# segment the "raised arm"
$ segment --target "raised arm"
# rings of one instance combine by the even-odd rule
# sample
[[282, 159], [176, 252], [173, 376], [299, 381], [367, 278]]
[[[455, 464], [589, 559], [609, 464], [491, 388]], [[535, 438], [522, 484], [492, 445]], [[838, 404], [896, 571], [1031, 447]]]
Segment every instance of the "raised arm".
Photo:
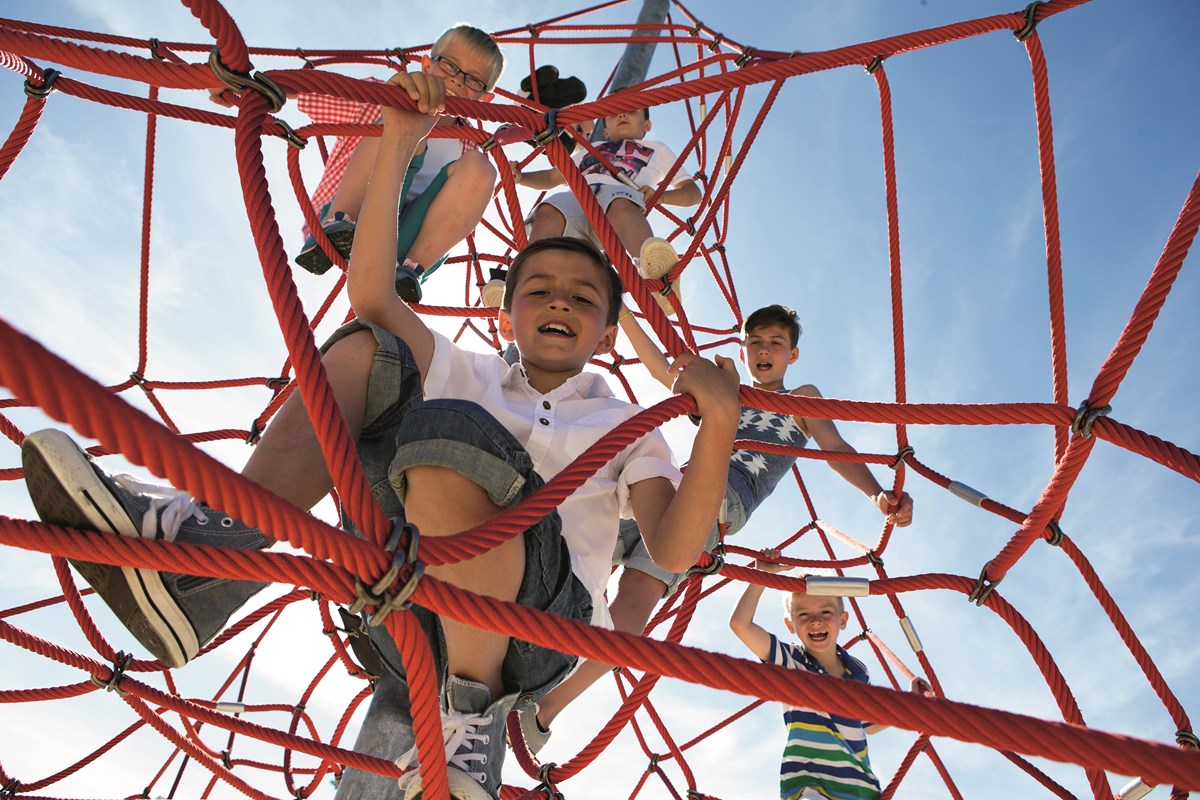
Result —
[[565, 181], [558, 169], [554, 168], [542, 170], [537, 170], [525, 172], [519, 169], [516, 162], [510, 161], [510, 167], [513, 172], [514, 180], [516, 184], [539, 190], [549, 190], [564, 185]]
[[694, 564], [702, 551], [725, 494], [729, 459], [740, 414], [737, 392], [738, 376], [732, 360], [718, 356], [718, 365], [689, 353], [680, 356], [669, 368], [674, 379], [673, 392], [691, 394], [696, 400], [702, 420], [694, 440], [687, 470], [677, 490], [673, 490], [669, 481], [661, 478], [646, 480], [632, 485], [630, 499], [644, 541], [655, 563], [671, 572], [682, 572]]
[[673, 385], [675, 377], [669, 373], [670, 363], [657, 343], [650, 338], [631, 311], [623, 303], [618, 323], [628, 339], [637, 356], [653, 377], [670, 390]]
[[377, 325], [402, 338], [411, 348], [422, 375], [427, 373], [433, 354], [434, 340], [427, 326], [395, 293], [395, 279], [397, 235], [397, 210], [405, 173], [413, 155], [444, 109], [444, 87], [440, 78], [423, 72], [398, 73], [388, 82], [404, 89], [417, 104], [418, 112], [383, 107], [383, 132], [359, 216], [348, 274], [348, 295], [354, 311], [361, 320]]
[[[829, 466], [850, 484], [864, 493], [885, 516], [891, 515], [895, 525], [903, 527], [911, 524], [913, 506], [911, 497], [905, 491], [898, 500], [891, 492], [885, 491], [866, 465], [859, 463], [830, 461]], [[797, 422], [823, 451], [853, 453], [858, 452], [841, 435], [832, 420], [798, 417]], [[808, 384], [794, 389], [791, 393], [798, 396], [823, 397], [815, 385]]]
[[[770, 633], [754, 622], [756, 609], [764, 590], [763, 586], [749, 582], [741, 597], [732, 612], [729, 623], [731, 629], [759, 660], [766, 661], [770, 656]], [[761, 571], [775, 573], [784, 571], [790, 567], [773, 561], [779, 557], [779, 551], [774, 549], [763, 550], [763, 557], [756, 561], [755, 568]]]

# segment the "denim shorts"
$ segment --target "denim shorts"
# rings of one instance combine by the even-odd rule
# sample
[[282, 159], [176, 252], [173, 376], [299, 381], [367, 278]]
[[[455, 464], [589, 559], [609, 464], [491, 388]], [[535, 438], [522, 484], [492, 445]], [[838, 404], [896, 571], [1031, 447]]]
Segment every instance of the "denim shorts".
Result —
[[[544, 485], [523, 446], [488, 411], [469, 401], [453, 399], [422, 400], [420, 375], [411, 352], [403, 340], [377, 328], [371, 328], [378, 342], [372, 365], [363, 427], [357, 450], [372, 489], [387, 515], [403, 515], [404, 471], [414, 465], [434, 465], [455, 470], [479, 485], [500, 508], [510, 508]], [[574, 574], [558, 511], [553, 511], [523, 532], [527, 563], [516, 603], [587, 623], [593, 614], [590, 594]], [[502, 669], [505, 694], [519, 693], [518, 706], [534, 703], [573, 669], [578, 657], [512, 638]], [[446, 647], [437, 615], [415, 604], [411, 610], [420, 619], [438, 663], [439, 685], [446, 678]], [[387, 667], [402, 678], [405, 672], [396, 644], [382, 626], [371, 626], [371, 640]], [[355, 320], [336, 331], [325, 348], [349, 334], [369, 327]]]
[[[565, 222], [564, 230], [562, 235], [591, 241], [597, 248], [603, 250], [604, 246], [585, 214], [579, 201], [571, 191], [565, 191], [550, 195], [543, 202], [554, 207], [563, 215]], [[590, 185], [602, 210], [607, 214], [609, 205], [618, 198], [627, 200], [644, 209], [645, 203], [642, 193], [623, 184], [598, 183]], [[526, 220], [527, 234], [531, 228], [533, 211]]]
[[[664, 596], [672, 595], [687, 577], [687, 573], [673, 573], [663, 569], [654, 563], [645, 545], [636, 522], [630, 519], [621, 519], [612, 563], [641, 572], [659, 580], [666, 585]], [[726, 535], [732, 535], [744, 527], [748, 517], [743, 499], [732, 483], [727, 488], [725, 500], [727, 528]], [[714, 523], [704, 549], [710, 552], [715, 548], [720, 538], [718, 524]]]

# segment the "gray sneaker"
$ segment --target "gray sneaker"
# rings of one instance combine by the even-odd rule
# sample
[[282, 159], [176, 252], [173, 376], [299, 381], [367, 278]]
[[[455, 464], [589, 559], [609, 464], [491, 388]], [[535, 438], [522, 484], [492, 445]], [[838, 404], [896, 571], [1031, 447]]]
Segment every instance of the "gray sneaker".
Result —
[[[501, 784], [501, 771], [506, 751], [504, 732], [506, 718], [516, 699], [516, 695], [510, 695], [493, 702], [488, 688], [482, 684], [451, 675], [447, 680], [442, 701], [443, 732], [451, 797], [455, 800], [499, 800]], [[404, 800], [414, 800], [424, 797], [419, 774], [415, 769], [400, 779], [401, 788], [405, 790]], [[414, 764], [417, 753], [414, 747], [395, 762], [404, 769]]]
[[543, 728], [537, 718], [538, 705], [530, 706], [524, 707], [516, 712], [520, 728], [526, 747], [531, 755], [537, 755], [547, 743], [553, 731]]
[[[145, 483], [129, 475], [107, 475], [68, 435], [54, 428], [31, 433], [22, 444], [22, 461], [27, 488], [40, 518], [47, 523], [123, 536], [260, 550], [270, 542], [257, 530], [196, 501], [181, 491]], [[230, 616], [266, 583], [157, 572], [151, 569], [72, 561], [74, 567], [134, 635], [155, 657], [174, 669], [182, 666], [223, 627]]]

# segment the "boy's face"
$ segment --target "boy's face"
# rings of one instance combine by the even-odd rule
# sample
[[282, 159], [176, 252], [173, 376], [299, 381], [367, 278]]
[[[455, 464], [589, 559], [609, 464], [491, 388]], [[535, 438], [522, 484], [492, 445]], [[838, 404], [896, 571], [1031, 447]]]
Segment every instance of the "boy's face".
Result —
[[610, 352], [615, 343], [617, 326], [605, 324], [609, 311], [608, 282], [597, 264], [585, 254], [565, 249], [547, 249], [534, 254], [524, 261], [512, 287], [511, 309], [499, 311], [498, 328], [504, 338], [517, 344], [528, 374], [533, 372], [578, 374], [593, 355]]
[[747, 331], [740, 350], [740, 358], [745, 365], [752, 379], [756, 384], [773, 388], [778, 388], [782, 386], [787, 367], [797, 361], [799, 353], [798, 348], [792, 346], [789, 329], [782, 325], [767, 325]]
[[793, 594], [791, 601], [791, 616], [785, 619], [788, 628], [798, 639], [808, 652], [816, 656], [823, 653], [835, 653], [839, 631], [844, 630], [848, 621], [848, 613], [839, 609], [838, 598], [803, 594]]
[[422, 69], [426, 72], [437, 75], [443, 79], [448, 94], [464, 99], [489, 102], [494, 94], [488, 90], [494, 67], [490, 58], [450, 38], [438, 53], [422, 57]]
[[646, 119], [644, 108], [636, 111], [620, 113], [605, 118], [605, 137], [610, 141], [618, 141], [628, 139], [640, 139], [651, 130], [651, 121]]

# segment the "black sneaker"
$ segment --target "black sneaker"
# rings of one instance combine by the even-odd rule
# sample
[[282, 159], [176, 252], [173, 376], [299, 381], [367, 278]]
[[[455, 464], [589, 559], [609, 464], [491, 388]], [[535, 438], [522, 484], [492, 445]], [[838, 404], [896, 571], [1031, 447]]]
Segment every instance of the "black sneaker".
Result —
[[[342, 212], [336, 212], [322, 223], [322, 229], [343, 259], [350, 259], [356, 224], [354, 220]], [[296, 263], [314, 274], [323, 274], [334, 264], [330, 257], [318, 244], [315, 236], [311, 234], [306, 239], [303, 249], [294, 259]]]
[[[22, 444], [22, 461], [27, 488], [40, 518], [47, 523], [132, 537], [251, 549], [267, 547], [268, 540], [257, 530], [200, 503], [177, 489], [145, 483], [129, 475], [107, 475], [68, 435], [54, 428], [31, 433]], [[161, 572], [146, 568], [124, 567], [71, 560], [74, 567], [134, 635], [156, 658], [174, 669], [183, 666], [223, 627], [230, 616], [250, 597], [267, 584]]]
[[420, 304], [423, 294], [420, 279], [421, 273], [411, 267], [401, 264], [396, 267], [395, 287], [397, 295], [407, 303]]

